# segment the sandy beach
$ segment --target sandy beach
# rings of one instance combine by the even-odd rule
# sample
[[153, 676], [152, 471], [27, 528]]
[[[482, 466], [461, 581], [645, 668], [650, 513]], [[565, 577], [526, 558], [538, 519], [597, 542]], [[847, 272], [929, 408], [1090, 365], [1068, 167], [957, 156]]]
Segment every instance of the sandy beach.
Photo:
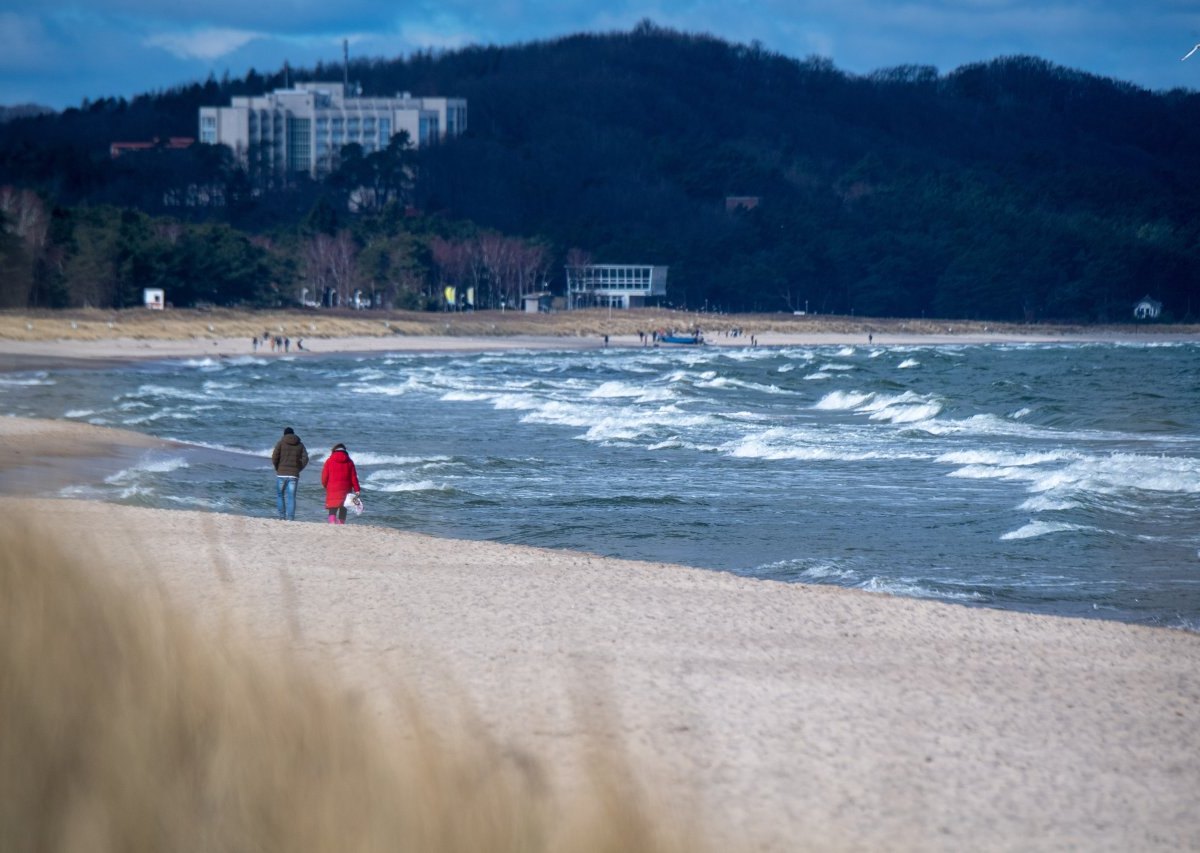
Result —
[[[703, 570], [480, 542], [448, 541], [355, 523], [342, 527], [38, 498], [33, 513], [69, 533], [62, 546], [79, 556], [104, 555], [96, 564], [129, 590], [157, 588], [208, 632], [245, 634], [259, 655], [292, 654], [328, 683], [346, 684], [384, 719], [398, 690], [414, 694], [449, 727], [465, 713], [504, 749], [542, 767], [554, 789], [569, 789], [587, 751], [596, 745], [628, 759], [630, 788], [653, 792], [654, 814], [667, 821], [690, 815], [714, 850], [1195, 849], [1200, 846], [1200, 760], [1200, 636], [1186, 632], [975, 609], [839, 589], [757, 581]], [[145, 447], [146, 437], [79, 424], [2, 418], [0, 439], [6, 448], [21, 447], [20, 468], [60, 456], [65, 446], [93, 453]], [[0, 510], [10, 520], [31, 508], [21, 497], [5, 497]]]
[[652, 330], [702, 330], [706, 346], [757, 347], [876, 344], [888, 346], [998, 344], [1058, 342], [1163, 342], [1200, 341], [1200, 326], [1180, 325], [1052, 326], [949, 321], [774, 315], [723, 316], [652, 309], [610, 312], [593, 309], [540, 315], [488, 312], [449, 314], [405, 312], [333, 314], [323, 312], [151, 311], [0, 312], [0, 370], [18, 370], [79, 362], [285, 355], [263, 344], [256, 349], [251, 341], [267, 334], [289, 339], [288, 356], [328, 355], [332, 353], [485, 351], [507, 349], [572, 349], [647, 346]]
[[[398, 693], [415, 695], [447, 729], [470, 717], [503, 751], [539, 766], [554, 790], [571, 789], [588, 752], [597, 747], [628, 762], [628, 789], [645, 793], [656, 820], [689, 822], [714, 850], [1200, 850], [1200, 634], [1106, 622], [1009, 613], [832, 588], [760, 581], [686, 567], [605, 559], [586, 554], [413, 535], [354, 521], [345, 527], [48, 499], [44, 484], [69, 481], [74, 464], [144, 451], [153, 438], [81, 424], [1, 417], [0, 512], [9, 520], [29, 517], [64, 532], [60, 546], [131, 592], [155, 588], [209, 634], [238, 633], [261, 656], [293, 655], [322, 682], [345, 685], [385, 723]], [[89, 341], [0, 339], [0, 364], [11, 370], [131, 358], [167, 359], [248, 354], [247, 338], [136, 339], [120, 337]], [[305, 340], [312, 352], [604, 345], [595, 338], [389, 335]], [[758, 343], [866, 343], [860, 330], [803, 333], [765, 330]], [[898, 332], [873, 333], [877, 344], [908, 341]], [[638, 345], [637, 334], [610, 337], [610, 345]], [[978, 332], [986, 343], [1011, 338]]]

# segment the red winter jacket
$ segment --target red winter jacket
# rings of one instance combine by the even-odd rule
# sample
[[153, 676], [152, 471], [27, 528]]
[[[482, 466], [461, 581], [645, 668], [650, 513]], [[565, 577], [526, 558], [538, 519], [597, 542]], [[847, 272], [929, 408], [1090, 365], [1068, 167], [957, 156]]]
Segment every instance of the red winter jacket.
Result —
[[356, 468], [345, 449], [338, 449], [333, 451], [323, 465], [320, 481], [326, 490], [326, 508], [331, 510], [342, 506], [348, 493], [360, 491]]

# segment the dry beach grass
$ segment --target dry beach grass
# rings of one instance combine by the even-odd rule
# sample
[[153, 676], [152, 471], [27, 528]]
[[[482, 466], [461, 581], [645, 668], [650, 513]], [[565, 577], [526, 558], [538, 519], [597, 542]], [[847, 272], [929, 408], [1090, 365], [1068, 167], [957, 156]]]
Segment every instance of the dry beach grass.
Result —
[[[0, 523], [0, 847], [6, 851], [262, 850], [297, 851], [574, 851], [697, 850], [704, 845], [660, 819], [651, 822], [619, 762], [594, 762], [571, 794], [552, 791], [534, 758], [507, 752], [460, 708], [458, 726], [436, 728], [431, 721], [456, 709], [430, 707], [397, 683], [391, 714], [381, 719], [327, 669], [306, 668], [284, 648], [268, 654], [232, 629], [203, 631], [167, 601], [157, 584], [129, 585], [129, 569], [114, 570], [102, 553], [85, 562], [78, 551], [58, 547], [55, 524], [7, 513]], [[145, 571], [154, 571], [152, 554], [134, 549]], [[213, 564], [214, 577], [228, 570]]]

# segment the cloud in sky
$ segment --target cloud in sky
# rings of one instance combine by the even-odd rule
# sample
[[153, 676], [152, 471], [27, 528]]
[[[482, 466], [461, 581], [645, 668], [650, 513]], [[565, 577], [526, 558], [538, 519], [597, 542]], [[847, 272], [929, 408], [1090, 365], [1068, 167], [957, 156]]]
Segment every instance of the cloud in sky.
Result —
[[257, 38], [261, 34], [251, 31], [223, 28], [207, 28], [185, 33], [159, 33], [145, 38], [145, 45], [162, 48], [182, 59], [215, 60], [230, 54]]
[[128, 96], [228, 73], [240, 77], [248, 68], [273, 72], [287, 59], [295, 68], [340, 58], [342, 38], [350, 39], [358, 56], [396, 57], [421, 49], [451, 49], [473, 44], [511, 44], [577, 33], [628, 30], [643, 18], [683, 32], [706, 33], [737, 43], [759, 42], [764, 48], [792, 57], [825, 56], [842, 70], [858, 74], [901, 64], [933, 65], [944, 73], [964, 64], [1015, 54], [1031, 54], [1062, 65], [1156, 89], [1200, 87], [1200, 64], [1179, 63], [1179, 56], [1200, 40], [1200, 6], [1193, 0], [1090, 0], [776, 0], [616, 0], [599, 8], [592, 0], [415, 0], [403, 4], [365, 0], [330, 3], [326, 0], [210, 0], [204, 3], [165, 4], [158, 0], [75, 0], [49, 4], [42, 0], [9, 0], [0, 14], [0, 103], [38, 102], [57, 107], [77, 105], [84, 97]]

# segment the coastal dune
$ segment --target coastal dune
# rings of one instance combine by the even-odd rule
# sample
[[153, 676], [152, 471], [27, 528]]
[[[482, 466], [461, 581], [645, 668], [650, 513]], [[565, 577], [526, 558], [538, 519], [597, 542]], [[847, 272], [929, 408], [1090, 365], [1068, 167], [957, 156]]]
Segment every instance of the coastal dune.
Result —
[[[840, 589], [750, 580], [710, 571], [483, 542], [449, 541], [354, 523], [345, 527], [59, 500], [0, 499], [5, 539], [56, 543], [57, 553], [6, 551], [3, 631], [31, 601], [19, 569], [46, 560], [72, 562], [83, 577], [180, 614], [233, 673], [205, 676], [203, 691], [244, 690], [242, 671], [303, 673], [261, 685], [285, 733], [266, 750], [314, 749], [317, 766], [328, 757], [310, 741], [344, 737], [342, 727], [397, 733], [428, 730], [421, 743], [487, 745], [474, 768], [496, 765], [522, 782], [500, 786], [534, 803], [595, 802], [593, 779], [630, 808], [605, 824], [639, 827], [642, 817], [671, 839], [688, 827], [697, 837], [677, 848], [643, 827], [613, 849], [1194, 849], [1200, 845], [1198, 730], [1200, 722], [1200, 637], [1186, 632], [976, 609]], [[72, 619], [44, 626], [55, 644], [0, 642], [7, 673], [35, 658], [46, 677], [33, 695], [3, 696], [6, 708], [32, 702], [25, 715], [5, 714], [5, 743], [15, 743], [14, 722], [94, 700], [69, 674], [86, 669], [100, 645], [61, 642], [83, 629]], [[138, 752], [141, 730], [122, 732], [131, 762], [200, 761], [215, 730], [201, 717], [180, 733], [196, 750]], [[100, 684], [136, 680], [153, 654], [109, 652]], [[351, 751], [340, 774], [392, 773], [387, 755]], [[298, 742], [287, 739], [292, 709], [302, 726], [312, 703], [331, 708]], [[67, 719], [56, 734], [76, 750], [101, 749]], [[49, 773], [63, 757], [53, 753], [43, 767], [20, 767], [5, 755], [4, 771]], [[185, 688], [165, 705], [197, 699]], [[207, 794], [191, 807], [212, 810]], [[97, 778], [70, 779], [85, 790]], [[133, 712], [137, 697], [113, 713]], [[221, 651], [233, 636], [239, 653]], [[136, 609], [122, 619], [146, 622]]]

